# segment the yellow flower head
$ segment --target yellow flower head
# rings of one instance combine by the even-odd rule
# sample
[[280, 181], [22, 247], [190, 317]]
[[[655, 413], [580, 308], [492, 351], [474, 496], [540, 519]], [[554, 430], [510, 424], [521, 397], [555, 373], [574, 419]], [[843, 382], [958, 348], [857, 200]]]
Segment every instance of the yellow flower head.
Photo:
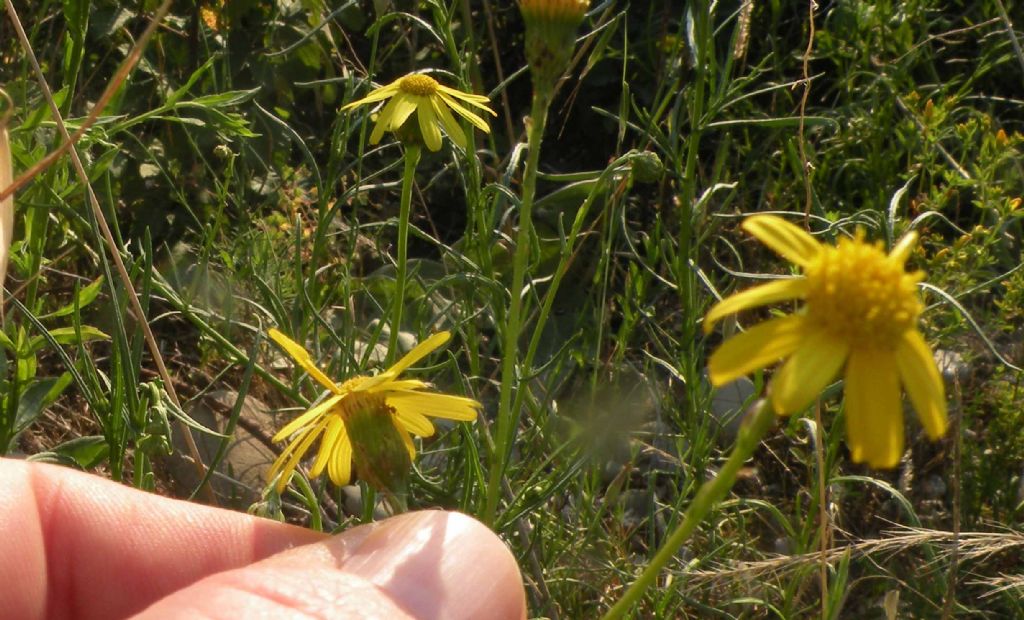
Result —
[[589, 0], [520, 0], [520, 10], [526, 19], [568, 20], [573, 22], [573, 27], [579, 24], [589, 7]]
[[904, 236], [887, 256], [879, 245], [865, 242], [860, 231], [855, 238], [842, 238], [835, 247], [821, 244], [802, 229], [773, 215], [755, 215], [744, 220], [742, 228], [783, 257], [804, 269], [802, 276], [779, 280], [732, 295], [712, 307], [703, 321], [707, 333], [721, 317], [750, 308], [791, 299], [806, 300], [802, 310], [792, 315], [768, 320], [725, 342], [709, 359], [709, 372], [713, 385], [721, 385], [782, 359], [786, 360], [771, 382], [768, 397], [776, 413], [785, 416], [807, 407], [844, 367], [847, 438], [853, 460], [879, 468], [895, 467], [901, 457], [904, 443], [901, 386], [905, 389], [929, 437], [936, 440], [946, 432], [947, 416], [943, 382], [931, 351], [915, 324], [923, 308], [915, 285], [924, 277], [921, 272], [906, 273], [904, 265], [916, 241], [915, 232]]
[[519, 6], [525, 25], [525, 50], [528, 63], [530, 67], [535, 89], [549, 95], [557, 82], [569, 66], [575, 43], [575, 34], [589, 7], [589, 0], [520, 0]]
[[464, 92], [443, 85], [427, 75], [419, 74], [410, 74], [372, 91], [365, 97], [341, 107], [342, 112], [362, 105], [390, 99], [381, 111], [370, 137], [370, 144], [378, 144], [385, 131], [397, 132], [416, 111], [418, 128], [425, 144], [432, 152], [441, 148], [441, 126], [450, 138], [463, 149], [467, 148], [466, 135], [451, 113], [452, 109], [482, 131], [489, 133], [488, 123], [462, 103], [483, 110], [496, 117], [495, 112], [486, 105], [489, 101], [487, 97]]
[[386, 371], [376, 376], [356, 376], [339, 385], [326, 376], [315, 364], [307, 351], [276, 329], [271, 329], [268, 334], [280, 346], [307, 372], [331, 393], [327, 398], [282, 428], [271, 440], [278, 442], [294, 436], [291, 442], [273, 464], [268, 475], [270, 480], [281, 474], [276, 486], [278, 492], [283, 491], [297, 465], [316, 440], [320, 438], [318, 453], [309, 473], [313, 479], [326, 470], [331, 480], [340, 487], [350, 482], [353, 457], [353, 444], [346, 426], [351, 417], [371, 411], [390, 417], [412, 460], [416, 454], [410, 433], [424, 438], [433, 435], [435, 429], [428, 416], [459, 421], [474, 421], [481, 406], [477, 401], [464, 397], [420, 391], [431, 386], [419, 380], [398, 378], [402, 372], [445, 343], [450, 337], [449, 332], [436, 333], [421, 343]]

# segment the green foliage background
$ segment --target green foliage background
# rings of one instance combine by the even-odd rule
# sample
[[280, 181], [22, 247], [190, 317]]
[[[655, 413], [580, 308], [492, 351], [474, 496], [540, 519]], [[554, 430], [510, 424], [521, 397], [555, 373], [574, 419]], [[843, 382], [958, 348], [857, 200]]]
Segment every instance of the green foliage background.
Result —
[[[888, 245], [911, 228], [924, 238], [911, 262], [929, 273], [923, 329], [934, 346], [959, 358], [947, 366], [954, 424], [948, 440], [930, 446], [911, 421], [909, 454], [896, 472], [866, 471], [847, 462], [834, 389], [822, 401], [827, 428], [824, 450], [833, 557], [827, 594], [817, 586], [818, 476], [809, 417], [783, 420], [736, 488], [644, 601], [641, 617], [800, 617], [818, 615], [823, 595], [832, 617], [883, 617], [882, 597], [898, 590], [900, 617], [1024, 617], [1020, 555], [1024, 478], [1021, 378], [1024, 288], [1021, 264], [1024, 122], [1024, 63], [1019, 2], [834, 1], [814, 13], [815, 37], [806, 58], [810, 89], [801, 121], [808, 5], [775, 1], [594, 1], [580, 34], [577, 58], [557, 97], [545, 138], [526, 299], [531, 307], [520, 347], [536, 342], [534, 363], [518, 369], [523, 405], [495, 528], [516, 550], [536, 615], [587, 618], [608, 608], [651, 556], [732, 441], [703, 373], [705, 358], [721, 338], [701, 335], [700, 316], [714, 300], [784, 267], [736, 230], [744, 213], [789, 212], [827, 240], [861, 227]], [[520, 15], [511, 1], [235, 1], [176, 4], [127, 80], [77, 146], [91, 184], [139, 295], [145, 317], [131, 310], [81, 183], [65, 156], [18, 193], [15, 237], [0, 351], [0, 451], [92, 470], [139, 487], [188, 497], [164, 463], [182, 450], [171, 438], [176, 417], [223, 446], [188, 413], [212, 391], [226, 390], [231, 404], [215, 432], [228, 433], [245, 421], [242, 404], [256, 397], [289, 416], [318, 392], [264, 341], [272, 324], [307, 345], [334, 377], [372, 369], [394, 290], [394, 252], [401, 150], [390, 138], [368, 147], [369, 112], [338, 113], [339, 106], [409, 71], [430, 69], [446, 84], [490, 96], [499, 115], [469, 154], [449, 146], [425, 155], [418, 169], [404, 329], [410, 341], [443, 327], [457, 336], [428, 374], [441, 389], [477, 397], [486, 407], [479, 424], [450, 427], [424, 443], [413, 486], [413, 507], [440, 506], [482, 515], [499, 378], [530, 92]], [[147, 24], [154, 1], [13, 1], [56, 102], [71, 131], [80, 126]], [[0, 82], [16, 104], [10, 127], [17, 174], [61, 143], [43, 91], [9, 20], [0, 23]], [[373, 515], [373, 495], [364, 491], [359, 510], [346, 510], [342, 493], [319, 480], [279, 499], [255, 489], [254, 511], [324, 529], [342, 528]], [[152, 325], [183, 405], [174, 407], [143, 342], [141, 323]], [[953, 527], [993, 535], [957, 547]], [[569, 270], [559, 287], [551, 282], [561, 265]]]

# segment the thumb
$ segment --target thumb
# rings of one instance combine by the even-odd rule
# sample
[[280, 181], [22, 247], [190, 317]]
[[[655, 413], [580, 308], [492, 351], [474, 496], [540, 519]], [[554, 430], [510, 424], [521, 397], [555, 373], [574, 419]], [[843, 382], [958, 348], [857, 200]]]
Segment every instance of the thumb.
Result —
[[211, 575], [163, 599], [140, 614], [137, 618], [221, 618], [233, 620], [246, 617], [281, 618], [304, 617], [335, 618], [414, 618], [433, 619], [488, 618], [518, 620], [525, 617], [525, 595], [518, 566], [505, 544], [483, 524], [464, 514], [439, 511], [424, 511], [405, 514], [377, 523], [360, 526], [323, 541], [297, 547], [248, 566]]

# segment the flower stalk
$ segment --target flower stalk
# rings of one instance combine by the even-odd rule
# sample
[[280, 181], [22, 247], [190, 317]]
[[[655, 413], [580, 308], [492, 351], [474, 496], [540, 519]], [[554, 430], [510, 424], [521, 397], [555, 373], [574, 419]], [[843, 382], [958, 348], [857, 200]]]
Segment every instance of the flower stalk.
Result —
[[520, 0], [519, 7], [526, 26], [525, 50], [532, 77], [533, 91], [531, 110], [527, 125], [527, 158], [523, 175], [519, 222], [513, 265], [510, 306], [506, 321], [502, 351], [503, 355], [495, 447], [490, 470], [483, 521], [488, 524], [494, 524], [501, 486], [515, 432], [518, 411], [513, 411], [513, 393], [519, 386], [517, 371], [520, 362], [519, 347], [523, 314], [523, 292], [532, 235], [532, 210], [535, 194], [540, 151], [549, 109], [557, 83], [569, 66], [575, 44], [575, 34], [589, 6], [589, 0]]
[[527, 143], [528, 152], [523, 177], [519, 222], [513, 265], [512, 283], [510, 289], [511, 297], [504, 335], [501, 377], [495, 448], [490, 471], [484, 517], [484, 523], [493, 524], [496, 514], [502, 479], [506, 467], [515, 428], [515, 416], [511, 408], [513, 392], [519, 383], [516, 370], [519, 360], [519, 342], [523, 309], [523, 293], [532, 233], [532, 209], [535, 193], [540, 151], [550, 103], [549, 94], [535, 89], [529, 119]]
[[398, 225], [396, 274], [395, 293], [392, 307], [387, 362], [391, 363], [397, 357], [398, 347], [398, 340], [405, 301], [405, 295], [407, 276], [408, 248], [408, 235], [411, 212], [411, 199], [417, 165], [421, 154], [421, 146], [407, 142], [405, 146], [404, 165]]
[[726, 495], [735, 483], [738, 473], [760, 444], [764, 436], [772, 427], [776, 415], [766, 401], [760, 400], [750, 408], [741, 427], [734, 447], [728, 459], [716, 476], [702, 485], [685, 513], [683, 520], [666, 540], [638, 578], [628, 588], [616, 604], [603, 616], [603, 620], [611, 620], [621, 618], [630, 611], [647, 589], [654, 584], [659, 574], [675, 556], [680, 547], [692, 534], [709, 513]]

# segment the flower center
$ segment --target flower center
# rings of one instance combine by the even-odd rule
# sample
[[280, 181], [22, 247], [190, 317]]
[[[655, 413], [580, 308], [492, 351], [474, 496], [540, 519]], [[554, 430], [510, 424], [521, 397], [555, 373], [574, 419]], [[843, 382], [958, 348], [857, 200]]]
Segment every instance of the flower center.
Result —
[[439, 85], [437, 81], [428, 76], [420, 74], [416, 74], [403, 77], [399, 83], [399, 89], [405, 93], [418, 96], [429, 96], [434, 94], [437, 90]]
[[906, 273], [901, 260], [887, 256], [880, 247], [863, 241], [861, 233], [854, 239], [841, 239], [836, 247], [826, 246], [812, 264], [808, 265], [805, 271], [808, 285], [807, 302], [808, 319], [851, 346], [890, 349], [894, 348], [903, 334], [914, 327], [922, 308], [915, 285], [923, 277], [920, 272]]

